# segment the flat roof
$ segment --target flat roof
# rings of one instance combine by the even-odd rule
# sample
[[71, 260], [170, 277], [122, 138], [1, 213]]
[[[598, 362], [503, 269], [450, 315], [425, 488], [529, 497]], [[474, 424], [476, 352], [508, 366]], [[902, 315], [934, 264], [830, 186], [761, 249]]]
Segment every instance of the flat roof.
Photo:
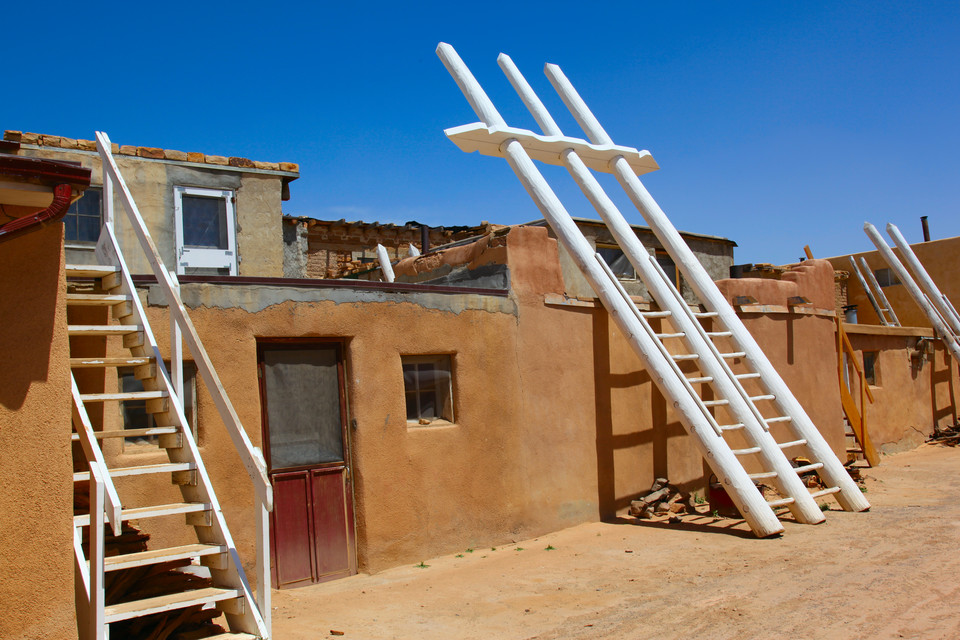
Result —
[[[681, 236], [692, 237], [715, 242], [729, 244], [735, 247], [738, 246], [736, 242], [724, 237], [698, 233], [682, 231], [678, 231]], [[601, 220], [578, 217], [571, 217], [576, 223], [604, 227], [607, 225]], [[525, 226], [542, 226], [546, 225], [546, 219], [541, 219], [526, 223]], [[630, 224], [631, 228], [648, 232], [653, 233], [651, 228], [646, 226]]]

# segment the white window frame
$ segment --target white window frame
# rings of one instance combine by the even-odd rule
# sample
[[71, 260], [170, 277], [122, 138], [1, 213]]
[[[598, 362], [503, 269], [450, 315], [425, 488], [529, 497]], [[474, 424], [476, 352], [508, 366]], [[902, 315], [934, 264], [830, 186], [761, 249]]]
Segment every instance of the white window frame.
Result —
[[[213, 189], [207, 188], [174, 186], [176, 258], [177, 275], [185, 275], [187, 269], [196, 268], [219, 269], [229, 269], [229, 275], [233, 276], [237, 275], [236, 229], [234, 199], [234, 192], [230, 190]], [[183, 195], [223, 199], [226, 205], [227, 249], [191, 247], [184, 245], [183, 212]]]

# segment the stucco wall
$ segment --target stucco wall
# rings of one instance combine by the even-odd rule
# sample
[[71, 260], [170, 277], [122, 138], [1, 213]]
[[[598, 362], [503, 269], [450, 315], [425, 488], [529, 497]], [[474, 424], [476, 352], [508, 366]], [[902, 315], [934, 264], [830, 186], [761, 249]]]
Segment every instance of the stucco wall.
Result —
[[0, 544], [0, 601], [4, 609], [0, 619], [0, 638], [75, 638], [73, 532], [73, 495], [71, 449], [71, 409], [62, 250], [62, 225], [55, 225], [0, 244], [0, 327], [0, 352], [3, 360], [0, 370], [0, 465], [4, 472], [5, 486], [0, 498], [0, 529], [5, 543]]
[[[283, 277], [283, 253], [281, 199], [282, 177], [279, 173], [243, 171], [233, 167], [157, 160], [125, 155], [114, 155], [115, 159], [166, 266], [172, 270], [176, 264], [175, 247], [174, 186], [193, 186], [235, 191], [236, 203], [235, 209], [239, 276]], [[130, 225], [119, 196], [115, 194], [114, 201], [117, 234], [129, 268], [134, 273], [152, 273], [150, 266]], [[102, 164], [98, 154], [89, 151], [23, 147], [20, 155], [78, 162], [92, 170], [93, 186], [102, 185]], [[91, 264], [96, 262], [92, 246], [69, 244], [67, 252], [68, 263]]]
[[[956, 305], [960, 299], [960, 236], [909, 245], [940, 290]], [[902, 326], [909, 327], [930, 327], [931, 323], [903, 285], [891, 285], [883, 288], [883, 293], [888, 299]], [[848, 304], [857, 304], [857, 317], [860, 324], [881, 324], [855, 274], [848, 279]], [[853, 254], [858, 263], [861, 257], [865, 257], [872, 271], [889, 267], [878, 251], [862, 253]], [[849, 256], [841, 256], [828, 259], [837, 270], [850, 271]], [[898, 259], [900, 256], [899, 249], [895, 249]], [[886, 238], [891, 246], [893, 242]]]

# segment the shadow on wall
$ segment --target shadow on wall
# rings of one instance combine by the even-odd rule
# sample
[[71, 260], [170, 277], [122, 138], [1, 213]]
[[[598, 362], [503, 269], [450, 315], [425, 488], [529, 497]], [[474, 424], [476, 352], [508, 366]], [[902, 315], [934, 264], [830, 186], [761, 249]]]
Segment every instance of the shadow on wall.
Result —
[[[671, 478], [669, 446], [671, 438], [686, 437], [686, 431], [678, 421], [668, 422], [667, 401], [644, 369], [616, 375], [612, 373], [609, 316], [603, 309], [593, 313], [594, 393], [595, 403], [598, 503], [601, 520], [613, 522], [617, 520], [617, 511], [628, 508], [633, 500], [647, 494], [652, 479], [658, 477]], [[646, 393], [645, 386], [649, 388], [649, 414], [632, 415], [625, 429], [614, 429], [613, 390], [628, 388], [639, 394]], [[706, 486], [710, 468], [704, 464], [702, 477], [676, 484], [686, 491], [701, 489]], [[630, 457], [636, 462], [625, 468], [616, 468], [616, 452], [634, 448], [638, 453]], [[625, 478], [629, 479], [630, 491], [624, 495], [617, 495], [618, 476], [622, 487]], [[689, 452], [683, 455], [699, 456], [692, 444]]]
[[12, 411], [21, 409], [32, 384], [37, 381], [46, 381], [48, 377], [50, 354], [56, 320], [57, 296], [61, 275], [59, 238], [62, 234], [62, 225], [56, 224], [0, 245], [0, 273], [5, 274], [0, 280], [0, 297], [3, 301], [3, 312], [0, 316], [0, 354], [4, 354], [0, 367], [0, 405]]

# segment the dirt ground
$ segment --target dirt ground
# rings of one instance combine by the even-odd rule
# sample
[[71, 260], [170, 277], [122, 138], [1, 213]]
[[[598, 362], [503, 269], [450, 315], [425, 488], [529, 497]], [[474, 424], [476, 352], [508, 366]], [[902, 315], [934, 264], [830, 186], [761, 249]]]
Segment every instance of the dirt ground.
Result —
[[916, 450], [884, 457], [880, 468], [865, 470], [870, 512], [845, 514], [833, 501], [826, 523], [812, 527], [785, 521], [786, 532], [779, 538], [757, 540], [742, 522], [701, 517], [676, 525], [642, 523], [625, 519], [618, 523], [593, 523], [504, 546], [425, 560], [426, 568], [407, 566], [306, 588], [274, 592], [273, 631], [278, 640], [315, 639], [341, 634], [348, 639], [379, 639], [736, 638], [960, 638], [960, 500], [960, 449], [927, 445]]

